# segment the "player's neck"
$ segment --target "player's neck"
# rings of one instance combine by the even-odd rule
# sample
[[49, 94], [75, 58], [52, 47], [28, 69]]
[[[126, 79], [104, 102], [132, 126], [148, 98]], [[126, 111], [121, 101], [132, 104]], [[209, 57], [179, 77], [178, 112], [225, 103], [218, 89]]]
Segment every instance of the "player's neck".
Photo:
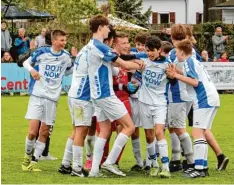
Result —
[[61, 52], [61, 49], [59, 49], [54, 46], [52, 46], [51, 49], [52, 53], [57, 53]]
[[94, 33], [92, 38], [95, 39], [100, 40], [98, 41], [103, 42], [104, 39], [103, 36], [97, 33]]

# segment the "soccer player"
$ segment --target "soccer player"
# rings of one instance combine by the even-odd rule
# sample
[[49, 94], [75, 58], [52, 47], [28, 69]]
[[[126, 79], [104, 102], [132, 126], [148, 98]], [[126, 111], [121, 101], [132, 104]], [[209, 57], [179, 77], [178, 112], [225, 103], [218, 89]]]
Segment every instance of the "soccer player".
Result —
[[124, 173], [114, 166], [115, 163], [123, 147], [126, 143], [129, 137], [133, 133], [134, 129], [134, 125], [123, 103], [118, 99], [114, 93], [113, 88], [112, 74], [111, 65], [119, 66], [128, 70], [135, 69], [140, 69], [144, 66], [139, 62], [127, 62], [120, 59], [117, 55], [113, 53], [109, 47], [103, 43], [103, 40], [108, 37], [109, 29], [109, 22], [107, 18], [100, 15], [92, 17], [89, 23], [93, 35], [91, 41], [91, 45], [88, 51], [88, 71], [90, 83], [91, 97], [95, 108], [95, 112], [100, 128], [100, 133], [95, 142], [93, 159], [92, 168], [89, 174], [89, 177], [100, 177], [99, 167], [103, 153], [103, 149], [108, 138], [111, 132], [111, 125], [110, 121], [117, 120], [121, 124], [123, 128], [121, 132], [117, 137], [115, 141], [112, 149], [102, 168], [111, 172], [117, 175], [126, 176]]
[[169, 77], [174, 78], [183, 82], [187, 84], [188, 92], [193, 100], [193, 107], [194, 109], [193, 114], [194, 118], [193, 123], [192, 135], [194, 139], [194, 153], [195, 165], [194, 170], [188, 172], [185, 176], [189, 178], [204, 177], [208, 175], [208, 164], [207, 160], [208, 154], [208, 147], [206, 139], [205, 131], [211, 129], [212, 123], [217, 111], [220, 104], [219, 96], [216, 89], [203, 65], [199, 61], [192, 57], [192, 44], [188, 39], [181, 41], [176, 44], [176, 55], [179, 62], [184, 62], [184, 72], [177, 68], [173, 65], [167, 69], [167, 73]]
[[72, 171], [70, 175], [75, 176], [84, 177], [86, 174], [82, 168], [83, 164], [83, 155], [84, 141], [92, 122], [92, 117], [94, 113], [94, 109], [91, 101], [90, 92], [90, 88], [88, 70], [88, 51], [89, 47], [93, 47], [91, 43], [89, 43], [84, 47], [83, 47], [77, 56], [74, 65], [72, 83], [68, 94], [69, 98], [69, 107], [75, 129], [75, 133], [72, 147], [73, 155]]
[[[33, 56], [29, 58], [22, 64], [30, 73], [32, 77], [29, 86], [29, 90], [30, 98], [28, 108], [25, 118], [29, 120], [29, 132], [26, 138], [25, 151], [25, 156], [22, 165], [22, 169], [25, 171], [42, 171], [37, 168], [37, 162], [43, 151], [45, 147], [45, 143], [48, 136], [50, 127], [54, 124], [57, 104], [60, 94], [62, 87], [62, 78], [66, 71], [66, 74], [71, 74], [72, 66], [70, 55], [64, 48], [66, 44], [66, 32], [59, 30], [54, 30], [52, 33], [52, 47], [45, 47], [39, 48], [31, 55]], [[39, 136], [35, 144], [35, 139], [38, 134], [39, 122], [42, 121], [39, 132]], [[35, 64], [33, 68], [30, 64]], [[34, 147], [34, 153], [32, 152]]]
[[[139, 137], [139, 127], [141, 126], [139, 112], [140, 112], [139, 109], [138, 92], [135, 93], [130, 95], [130, 98], [129, 98], [132, 111], [132, 116], [133, 122], [135, 125], [135, 130], [131, 137], [132, 139], [132, 145], [134, 156], [136, 160], [136, 165], [134, 165], [131, 169], [131, 171], [138, 171], [142, 170], [144, 163], [143, 165], [143, 161], [141, 151], [141, 145]], [[131, 48], [131, 54], [137, 54], [135, 53], [145, 52], [145, 44], [147, 36], [146, 34], [137, 34], [134, 41], [135, 43], [135, 48]], [[134, 82], [140, 86], [141, 84], [142, 76], [141, 71], [137, 70], [133, 72], [131, 76], [131, 82]], [[145, 171], [149, 171], [151, 166], [151, 161], [149, 158], [148, 152], [146, 149], [146, 164], [144, 168]]]
[[[165, 138], [164, 131], [166, 121], [167, 109], [167, 94], [169, 82], [166, 75], [165, 71], [169, 63], [166, 57], [160, 56], [161, 41], [158, 37], [147, 37], [146, 44], [145, 43], [147, 56], [146, 58], [141, 57], [141, 54], [137, 55], [136, 53], [137, 58], [141, 58], [144, 62], [146, 66], [142, 73], [142, 82], [138, 97], [140, 110], [140, 119], [142, 126], [145, 130], [146, 139], [147, 143], [147, 149], [149, 154], [149, 158], [151, 159], [153, 166], [150, 170], [150, 176], [158, 176], [168, 178], [171, 176], [169, 170], [168, 146]], [[162, 167], [162, 171], [160, 172], [158, 163], [157, 162], [157, 157], [155, 147], [155, 134], [158, 142], [159, 152], [161, 157]]]
[[[168, 122], [172, 148], [172, 158], [169, 166], [171, 172], [182, 170], [182, 167], [180, 159], [181, 151], [181, 147], [182, 147], [184, 155], [187, 161], [186, 169], [192, 167], [194, 163], [193, 155], [192, 142], [190, 137], [186, 130], [186, 120], [187, 114], [192, 104], [191, 101], [192, 101], [187, 92], [186, 84], [180, 81], [176, 80], [174, 84], [170, 84], [168, 96], [169, 97], [168, 114]], [[171, 36], [174, 47], [180, 41], [186, 38], [187, 34], [186, 33], [186, 29], [182, 24], [177, 24], [172, 26], [171, 31]], [[169, 59], [174, 63], [183, 71], [183, 64], [177, 60], [175, 53], [176, 53], [175, 47], [169, 54]], [[197, 57], [194, 54], [193, 57]], [[192, 53], [195, 54], [195, 51]]]

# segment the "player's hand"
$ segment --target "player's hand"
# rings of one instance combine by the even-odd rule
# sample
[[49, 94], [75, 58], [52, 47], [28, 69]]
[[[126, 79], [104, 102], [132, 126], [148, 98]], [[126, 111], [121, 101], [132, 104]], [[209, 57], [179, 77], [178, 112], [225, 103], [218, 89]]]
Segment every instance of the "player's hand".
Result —
[[39, 80], [40, 79], [40, 75], [39, 72], [38, 72], [34, 69], [33, 68], [30, 72], [30, 73], [34, 80]]
[[113, 49], [112, 48], [112, 52], [116, 54], [118, 56], [120, 56], [120, 54], [117, 50]]
[[167, 73], [168, 78], [173, 79], [175, 78], [176, 72], [176, 68], [174, 64], [170, 64], [167, 68], [166, 71], [166, 75]]
[[128, 82], [127, 87], [130, 95], [131, 94], [135, 94], [137, 91], [139, 87], [139, 85], [135, 82]]
[[141, 70], [143, 70], [145, 66], [144, 62], [141, 60], [134, 60], [134, 63], [137, 63], [140, 67]]

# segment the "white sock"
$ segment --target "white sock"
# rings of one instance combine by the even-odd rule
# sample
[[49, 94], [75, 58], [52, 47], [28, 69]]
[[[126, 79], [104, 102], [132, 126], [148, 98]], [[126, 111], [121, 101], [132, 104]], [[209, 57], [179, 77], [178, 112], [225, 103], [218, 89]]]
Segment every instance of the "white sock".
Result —
[[171, 140], [172, 154], [172, 159], [170, 160], [175, 161], [181, 160], [180, 159], [180, 155], [181, 153], [180, 148], [181, 150], [180, 141], [177, 135], [175, 134], [177, 133], [171, 133], [170, 136]]
[[35, 146], [34, 156], [37, 161], [42, 154], [45, 148], [45, 143], [43, 143], [37, 140]]
[[184, 156], [186, 159], [188, 163], [189, 164], [193, 164], [194, 162], [193, 150], [192, 143], [191, 139], [188, 133], [187, 132], [185, 133], [180, 135], [179, 137], [181, 145], [182, 145]]
[[119, 133], [115, 141], [112, 149], [105, 162], [107, 164], [114, 164], [116, 161], [120, 153], [121, 153], [122, 149], [126, 143], [128, 139], [128, 136], [122, 133]]
[[35, 141], [35, 137], [33, 140], [29, 140], [26, 136], [25, 148], [25, 152], [27, 155], [31, 155], [34, 147]]
[[165, 139], [161, 139], [163, 140], [158, 141], [159, 150], [161, 158], [162, 166], [162, 168], [168, 170], [169, 172], [169, 164], [168, 151], [168, 147], [167, 140]]
[[206, 141], [206, 143], [205, 150], [206, 148], [205, 153], [204, 161], [203, 165], [204, 169], [207, 169], [208, 167], [208, 145]]
[[62, 162], [62, 165], [66, 166], [64, 167], [69, 167], [71, 165], [72, 155], [72, 148], [73, 140], [69, 138], [67, 140], [65, 149]]
[[76, 171], [80, 171], [82, 169], [83, 163], [83, 147], [79, 146], [72, 145], [73, 157], [73, 161], [72, 168]]
[[140, 139], [138, 138], [134, 140], [132, 140], [132, 145], [134, 156], [138, 165], [142, 167], [143, 167], [143, 162], [141, 152], [141, 146]]
[[148, 151], [146, 147], [146, 166], [152, 167], [151, 166], [152, 162], [151, 161], [149, 158], [150, 157]]
[[95, 142], [94, 148], [93, 155], [92, 167], [90, 173], [96, 174], [99, 173], [99, 166], [103, 155], [105, 143], [106, 143], [106, 139], [105, 139], [98, 137], [97, 138]]
[[93, 136], [91, 136], [87, 135], [85, 140], [86, 152], [86, 160], [92, 160], [93, 155], [93, 151], [96, 137], [95, 135]]
[[157, 162], [157, 155], [155, 151], [155, 142], [151, 142], [153, 143], [148, 144], [150, 143], [147, 143], [147, 149], [149, 156], [150, 159], [152, 163], [153, 167], [158, 167], [159, 166]]
[[206, 141], [202, 138], [198, 139], [195, 139], [194, 142], [194, 155], [195, 165], [195, 169], [203, 170], [202, 169], [204, 168], [204, 164], [205, 158], [207, 147]]

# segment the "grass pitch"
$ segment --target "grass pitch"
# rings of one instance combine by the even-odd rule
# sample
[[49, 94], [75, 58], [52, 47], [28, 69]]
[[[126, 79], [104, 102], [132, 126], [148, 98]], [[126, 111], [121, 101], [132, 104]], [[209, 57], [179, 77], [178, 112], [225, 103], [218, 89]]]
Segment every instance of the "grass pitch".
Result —
[[[152, 178], [140, 173], [128, 174], [128, 176], [122, 178], [111, 175], [110, 177], [101, 179], [71, 177], [70, 175], [62, 175], [57, 172], [57, 169], [60, 165], [63, 155], [65, 144], [72, 128], [70, 115], [67, 103], [67, 96], [62, 96], [59, 102], [55, 127], [52, 135], [50, 151], [52, 155], [58, 157], [58, 160], [54, 161], [39, 161], [39, 167], [44, 171], [36, 173], [24, 172], [21, 169], [21, 164], [24, 154], [25, 139], [28, 128], [28, 123], [24, 118], [26, 111], [29, 97], [21, 97], [17, 96], [13, 97], [2, 97], [2, 145], [1, 180], [2, 184], [87, 184], [166, 184], [216, 184], [234, 184], [234, 95], [221, 95], [221, 107], [216, 116], [212, 129], [224, 153], [229, 157], [230, 161], [226, 171], [219, 172], [215, 170], [217, 160], [216, 157], [210, 148], [209, 151], [208, 163], [210, 176], [202, 179], [187, 179], [183, 178], [182, 173], [173, 173], [171, 179], [166, 179]], [[135, 163], [131, 148], [131, 142], [128, 140], [120, 165], [120, 166], [126, 173]], [[141, 135], [142, 145], [142, 152], [145, 156], [145, 141], [143, 138], [144, 135], [142, 131]], [[170, 147], [170, 140], [167, 133], [168, 142]]]

